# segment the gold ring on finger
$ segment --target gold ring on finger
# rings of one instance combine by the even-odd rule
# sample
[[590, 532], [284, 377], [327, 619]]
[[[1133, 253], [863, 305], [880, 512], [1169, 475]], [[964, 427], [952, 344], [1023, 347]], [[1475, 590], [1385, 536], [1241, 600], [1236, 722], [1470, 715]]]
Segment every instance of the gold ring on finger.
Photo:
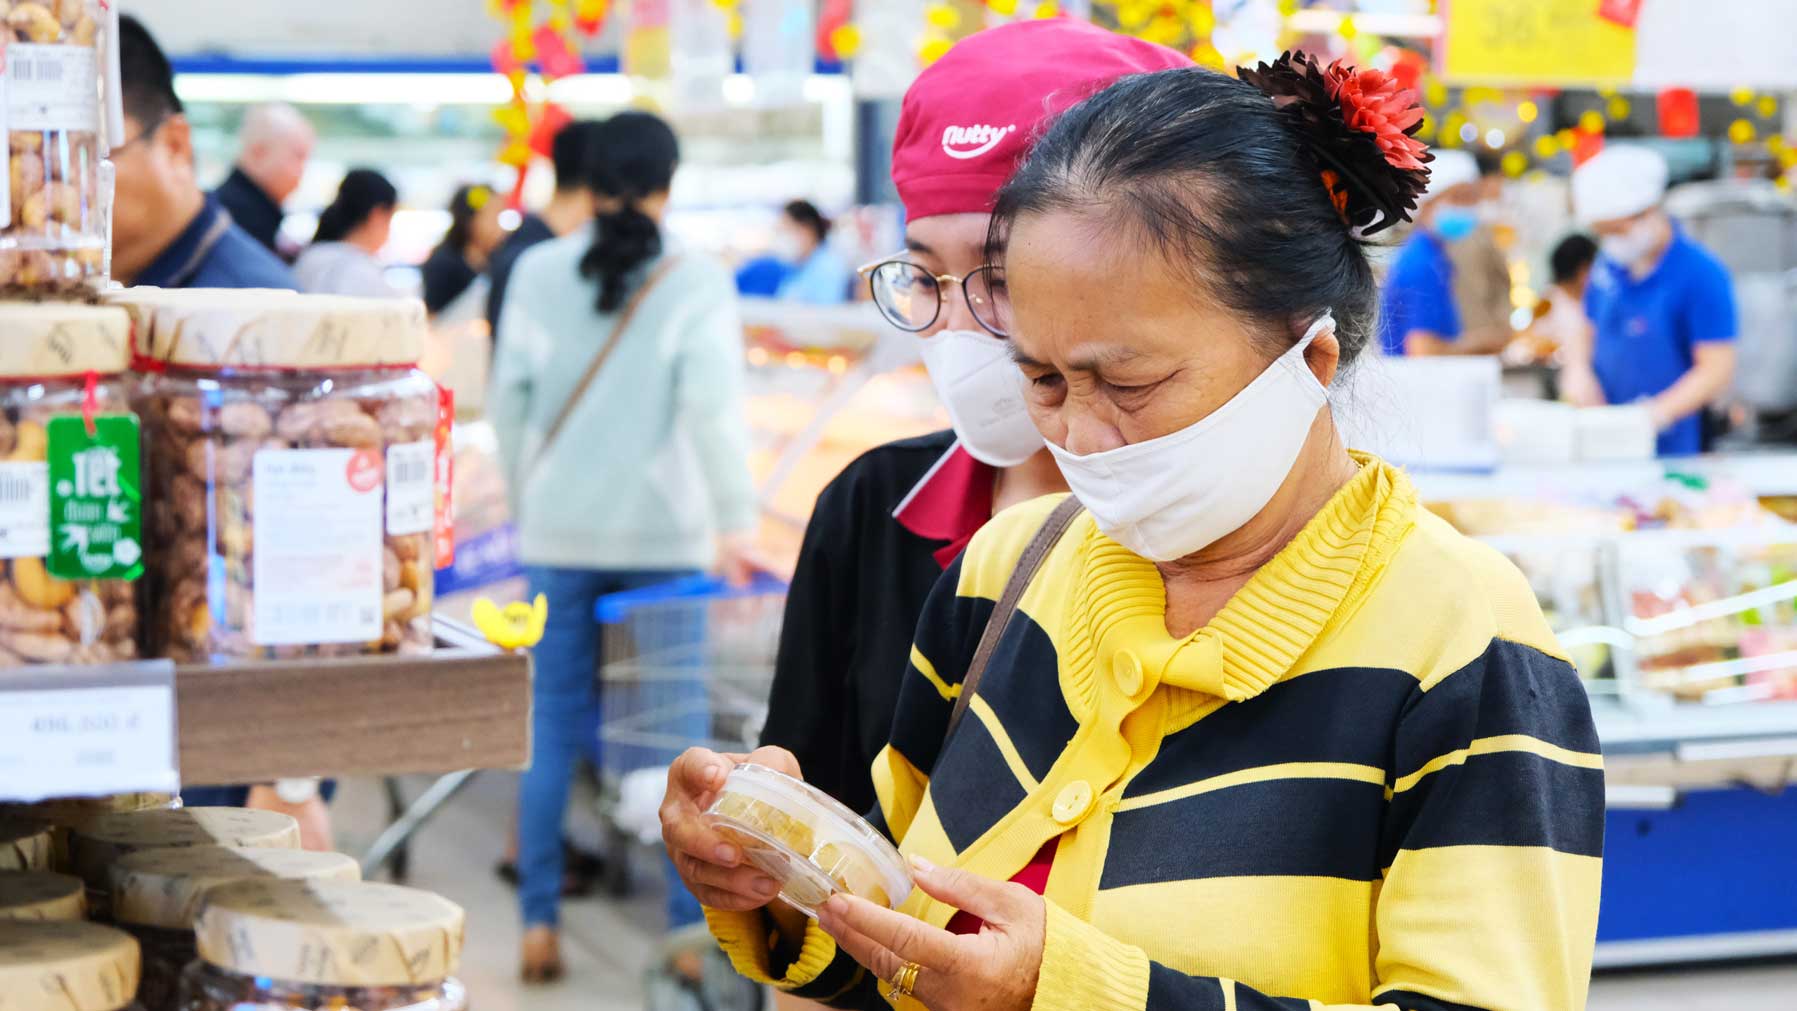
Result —
[[913, 996], [915, 986], [921, 967], [918, 963], [907, 961], [896, 971], [890, 983], [891, 988], [888, 997], [894, 999]]

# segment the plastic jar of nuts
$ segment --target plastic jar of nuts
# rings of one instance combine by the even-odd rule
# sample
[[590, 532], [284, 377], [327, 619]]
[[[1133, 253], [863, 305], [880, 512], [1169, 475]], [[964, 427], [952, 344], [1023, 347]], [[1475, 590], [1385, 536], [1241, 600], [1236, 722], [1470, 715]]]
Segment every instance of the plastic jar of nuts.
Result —
[[52, 303], [0, 303], [0, 309], [0, 491], [0, 570], [0, 666], [40, 663], [89, 664], [135, 659], [139, 654], [137, 604], [132, 582], [142, 573], [140, 426], [128, 405], [130, 387], [122, 377], [129, 364], [129, 319], [114, 307]]
[[83, 883], [73, 876], [44, 871], [0, 870], [0, 920], [37, 920], [78, 921], [84, 918], [86, 908]]
[[98, 924], [68, 921], [12, 921], [0, 921], [0, 997], [8, 1011], [118, 1011], [131, 1005], [139, 977], [139, 953], [136, 941], [121, 931]]
[[137, 1002], [147, 1011], [173, 1011], [176, 1006], [181, 972], [197, 957], [194, 925], [202, 897], [211, 889], [237, 881], [256, 879], [308, 880], [313, 879], [360, 881], [360, 864], [345, 854], [282, 849], [239, 849], [217, 846], [141, 850], [119, 859], [111, 868], [114, 923], [138, 939], [142, 949], [143, 967]]
[[437, 466], [448, 449], [438, 432], [438, 388], [415, 367], [425, 336], [424, 308], [417, 301], [219, 291], [128, 291], [111, 296], [135, 315], [141, 367], [153, 372], [140, 390], [151, 468], [148, 522], [155, 612], [147, 617], [150, 649], [181, 660], [428, 652], [431, 648]]
[[111, 920], [111, 867], [125, 856], [145, 849], [220, 845], [237, 848], [299, 849], [300, 841], [299, 825], [293, 817], [278, 812], [224, 807], [199, 807], [129, 812], [100, 816], [72, 830], [69, 844], [72, 871], [86, 883], [91, 913], [98, 920]]
[[239, 1011], [244, 1008], [328, 1011], [351, 1008], [361, 1011], [466, 1011], [466, 990], [455, 978], [464, 939], [464, 912], [459, 906], [431, 893], [394, 885], [333, 881], [256, 881], [222, 885], [206, 892], [195, 928], [199, 958], [183, 974], [180, 1011]]
[[4, 43], [7, 85], [0, 107], [0, 134], [6, 137], [9, 185], [0, 190], [0, 289], [41, 290], [68, 287], [104, 277], [113, 168], [104, 158], [99, 95], [108, 14], [97, 0], [19, 0], [1, 5], [0, 43]]

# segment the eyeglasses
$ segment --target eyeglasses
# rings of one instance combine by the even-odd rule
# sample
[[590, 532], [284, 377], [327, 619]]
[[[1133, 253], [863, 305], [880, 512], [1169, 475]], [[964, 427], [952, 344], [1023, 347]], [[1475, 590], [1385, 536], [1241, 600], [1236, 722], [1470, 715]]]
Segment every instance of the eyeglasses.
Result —
[[959, 285], [973, 318], [986, 330], [998, 337], [1008, 337], [1010, 306], [1002, 268], [989, 264], [978, 268], [962, 277], [947, 274], [937, 275], [906, 259], [894, 258], [863, 266], [856, 272], [868, 280], [873, 300], [885, 318], [896, 327], [907, 332], [921, 332], [930, 328], [942, 314], [943, 288], [950, 284]]
[[111, 147], [109, 156], [115, 156], [153, 137], [169, 119], [169, 115], [163, 115], [148, 124], [133, 137]]

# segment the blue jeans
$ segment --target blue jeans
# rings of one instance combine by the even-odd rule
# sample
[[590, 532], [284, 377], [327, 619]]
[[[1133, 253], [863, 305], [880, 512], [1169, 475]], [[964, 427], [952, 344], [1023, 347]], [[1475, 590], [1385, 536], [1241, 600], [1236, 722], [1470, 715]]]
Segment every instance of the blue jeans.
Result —
[[[549, 604], [544, 636], [534, 651], [532, 761], [521, 778], [519, 825], [519, 893], [525, 927], [558, 925], [563, 869], [563, 827], [576, 760], [583, 757], [599, 767], [598, 732], [600, 710], [597, 680], [601, 653], [601, 628], [594, 615], [599, 597], [658, 584], [692, 574], [686, 571], [664, 570], [632, 571], [530, 567], [526, 569], [530, 595], [545, 594]], [[702, 919], [698, 905], [670, 872], [669, 913], [675, 927]]]

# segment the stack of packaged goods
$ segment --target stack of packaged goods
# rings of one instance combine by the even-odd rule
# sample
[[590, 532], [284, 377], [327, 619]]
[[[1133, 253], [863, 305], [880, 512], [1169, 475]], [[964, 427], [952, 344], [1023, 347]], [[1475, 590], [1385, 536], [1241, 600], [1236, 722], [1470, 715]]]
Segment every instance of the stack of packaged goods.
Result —
[[[454, 978], [463, 944], [464, 914], [459, 907], [429, 892], [361, 881], [358, 862], [343, 854], [299, 850], [297, 824], [288, 815], [234, 808], [162, 808], [94, 814], [95, 803], [60, 803], [9, 808], [3, 823], [10, 865], [0, 871], [0, 1006], [12, 1011], [18, 995], [48, 994], [47, 1003], [18, 1003], [21, 1011], [199, 1011], [256, 1006], [311, 1011], [464, 1011], [465, 991]], [[19, 815], [20, 810], [73, 817], [59, 827]], [[70, 842], [59, 859], [49, 842], [59, 829]]]

